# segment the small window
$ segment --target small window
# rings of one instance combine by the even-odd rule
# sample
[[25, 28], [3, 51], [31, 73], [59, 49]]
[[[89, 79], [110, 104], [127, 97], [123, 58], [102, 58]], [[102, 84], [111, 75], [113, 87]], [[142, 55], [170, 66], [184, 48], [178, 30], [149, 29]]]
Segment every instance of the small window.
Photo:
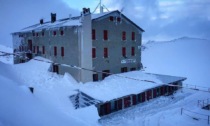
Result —
[[134, 42], [135, 38], [135, 32], [132, 32], [132, 39]]
[[33, 36], [35, 36], [35, 33], [33, 33]]
[[117, 21], [120, 22], [121, 22], [121, 18], [119, 17], [117, 17]]
[[44, 36], [44, 32], [42, 32], [42, 36]]
[[53, 31], [53, 35], [56, 36], [56, 31]]
[[98, 74], [93, 74], [93, 81], [98, 81]]
[[22, 49], [20, 45], [19, 48], [20, 53], [22, 50], [20, 49]]
[[92, 58], [96, 58], [96, 48], [92, 48]]
[[42, 46], [42, 54], [45, 54], [45, 46]]
[[96, 38], [95, 29], [92, 29], [92, 40], [95, 40]]
[[36, 33], [37, 38], [39, 35], [39, 33]]
[[62, 35], [63, 37], [64, 32], [62, 29], [60, 32], [61, 37]]
[[115, 20], [114, 19], [113, 15], [112, 17], [111, 15], [109, 19], [111, 20], [109, 21], [111, 21]]
[[104, 40], [108, 40], [108, 31], [106, 30], [104, 30]]
[[39, 46], [37, 46], [37, 53], [39, 53]]
[[126, 57], [126, 48], [124, 47], [122, 47], [122, 56], [125, 57]]
[[126, 40], [126, 32], [124, 30], [122, 33], [122, 40]]
[[104, 48], [104, 58], [108, 58], [108, 48]]
[[61, 47], [61, 55], [63, 58], [64, 54], [64, 47]]
[[57, 56], [57, 48], [58, 47], [54, 46], [54, 56]]
[[131, 50], [131, 56], [135, 56], [135, 47], [132, 47]]
[[121, 73], [127, 72], [127, 70], [128, 72], [127, 67], [123, 67], [122, 69], [121, 67]]

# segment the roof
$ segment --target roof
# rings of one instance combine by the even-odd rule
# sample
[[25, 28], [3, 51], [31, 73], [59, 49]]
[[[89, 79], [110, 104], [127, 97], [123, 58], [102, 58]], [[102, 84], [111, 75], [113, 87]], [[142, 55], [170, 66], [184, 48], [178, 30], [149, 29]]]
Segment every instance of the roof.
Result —
[[[160, 75], [156, 74], [145, 73], [141, 71], [134, 71], [132, 72], [122, 73], [120, 74], [112, 75], [108, 77], [104, 80], [100, 82], [94, 82], [86, 83], [85, 85], [81, 86], [79, 90], [92, 97], [99, 100], [104, 102], [108, 101], [122, 97], [133, 94], [137, 94], [141, 92], [143, 92], [149, 89], [157, 87], [163, 85], [173, 82], [182, 81], [186, 79], [187, 78], [164, 75]], [[131, 78], [135, 78], [137, 80], [128, 79], [127, 77]], [[118, 75], [120, 76], [122, 77], [118, 77]]]
[[117, 10], [115, 11], [105, 12], [101, 14], [100, 13], [98, 14], [94, 14], [92, 15], [92, 19], [95, 20], [99, 18], [101, 18], [105, 16], [113, 13], [117, 13], [127, 20], [136, 27], [143, 32], [144, 32], [144, 30], [132, 21], [123, 14]]
[[[80, 20], [81, 16], [75, 16], [77, 17], [66, 18], [58, 20], [57, 20], [53, 23], [49, 22], [51, 21], [45, 22], [42, 24], [39, 23], [25, 28], [19, 31], [20, 32], [38, 31], [42, 31], [44, 29], [54, 29], [67, 26], [78, 26], [82, 25], [81, 21]], [[122, 16], [132, 24], [136, 27], [143, 32], [145, 31], [137, 25], [128, 18], [121, 13], [117, 10], [116, 11], [104, 12], [105, 13], [91, 14], [92, 21], [93, 20], [95, 20], [101, 18], [110, 14], [117, 13], [121, 15]], [[17, 31], [16, 33], [18, 33]]]

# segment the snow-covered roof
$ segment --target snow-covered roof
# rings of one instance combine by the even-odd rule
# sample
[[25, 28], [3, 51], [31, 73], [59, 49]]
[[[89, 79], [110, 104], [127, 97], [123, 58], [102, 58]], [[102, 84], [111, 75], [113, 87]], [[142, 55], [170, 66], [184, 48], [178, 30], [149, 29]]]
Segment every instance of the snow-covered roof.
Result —
[[42, 31], [40, 30], [45, 29], [58, 28], [68, 26], [80, 26], [81, 24], [81, 23], [78, 17], [73, 17], [75, 18], [67, 18], [55, 21], [54, 23], [48, 22], [43, 23], [45, 24], [36, 24], [32, 26], [30, 26], [21, 30], [20, 32], [24, 32], [33, 31], [31, 30], [36, 31]]
[[[159, 86], [166, 84], [169, 84], [165, 82], [167, 82], [172, 83], [170, 82], [175, 82], [184, 80], [186, 78], [179, 77], [169, 76], [153, 74], [150, 74], [139, 71], [133, 71], [135, 72], [131, 72], [119, 74], [116, 75], [124, 76], [126, 77], [119, 77], [115, 75], [112, 75], [108, 77], [104, 80], [100, 82], [94, 82], [86, 83], [85, 85], [81, 86], [79, 90], [83, 92], [96, 99], [100, 100], [104, 102], [108, 101], [125, 96], [132, 94], [137, 94], [146, 90]], [[134, 80], [126, 78], [127, 77], [134, 78], [137, 80]]]
[[[19, 31], [20, 32], [27, 32], [32, 31], [30, 32], [35, 31], [35, 32], [42, 31], [44, 29], [51, 29], [56, 28], [54, 29], [67, 26], [78, 26], [82, 25], [81, 21], [80, 20], [81, 16], [75, 16], [77, 17], [66, 18], [58, 20], [54, 21], [56, 22], [51, 23], [51, 21], [45, 22], [42, 24], [39, 23], [25, 28]], [[142, 31], [145, 31], [137, 25], [128, 18], [121, 13], [117, 10], [115, 11], [105, 12], [103, 13], [91, 14], [91, 19], [93, 20], [103, 17], [112, 13], [116, 13], [119, 14], [134, 25], [135, 26]]]

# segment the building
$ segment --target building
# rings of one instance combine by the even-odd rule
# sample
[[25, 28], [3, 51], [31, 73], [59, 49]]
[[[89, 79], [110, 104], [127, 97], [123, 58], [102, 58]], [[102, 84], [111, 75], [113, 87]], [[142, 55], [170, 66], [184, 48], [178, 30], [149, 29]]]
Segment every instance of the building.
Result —
[[[186, 78], [166, 75], [154, 74], [147, 73], [136, 71], [128, 73], [124, 73], [125, 76], [130, 77], [135, 76], [136, 80], [125, 81], [128, 79], [124, 78], [116, 78], [114, 74], [108, 78], [109, 82], [109, 83], [98, 82], [87, 87], [82, 87], [79, 92], [71, 96], [70, 97], [72, 102], [75, 107], [75, 109], [86, 107], [94, 104], [98, 110], [98, 114], [102, 117], [128, 108], [138, 104], [142, 104], [151, 100], [157, 98], [161, 96], [167, 96], [171, 95], [176, 92], [176, 91], [182, 87], [182, 81], [186, 80]], [[96, 84], [99, 83], [101, 84]]]
[[[136, 70], [140, 70], [142, 66], [141, 61], [141, 53], [142, 33], [144, 30], [134, 23], [124, 15], [118, 11], [106, 12], [101, 13], [97, 14], [91, 14], [89, 9], [83, 8], [81, 15], [76, 17], [71, 17], [71, 14], [68, 18], [56, 20], [56, 14], [51, 13], [51, 21], [45, 22], [42, 18], [39, 23], [25, 28], [18, 32], [12, 33], [13, 38], [14, 52], [20, 54], [19, 56], [15, 56], [14, 63], [18, 63], [25, 62], [37, 56], [41, 56], [51, 60], [53, 62], [52, 67], [52, 72], [55, 72], [59, 74], [63, 74], [66, 72], [70, 73], [78, 82], [85, 82], [102, 80], [110, 74], [107, 73], [119, 73]], [[77, 69], [66, 66], [71, 65], [81, 68], [83, 68], [95, 71], [102, 71], [100, 72], [94, 72], [82, 69]], [[64, 65], [57, 65], [59, 64], [66, 64]]]

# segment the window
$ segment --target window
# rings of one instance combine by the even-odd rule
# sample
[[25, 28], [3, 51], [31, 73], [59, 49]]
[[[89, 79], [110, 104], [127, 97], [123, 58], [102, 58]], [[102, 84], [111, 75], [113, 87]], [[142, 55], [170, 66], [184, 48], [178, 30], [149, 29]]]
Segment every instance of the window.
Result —
[[106, 30], [104, 30], [104, 40], [108, 40], [108, 31]]
[[92, 58], [96, 58], [96, 48], [92, 48]]
[[135, 38], [135, 32], [132, 32], [132, 39], [134, 42]]
[[121, 18], [119, 17], [117, 17], [117, 21], [120, 22], [121, 22]]
[[39, 46], [37, 46], [37, 53], [39, 53]]
[[92, 29], [92, 40], [95, 40], [96, 38], [95, 33], [95, 29]]
[[121, 73], [127, 72], [127, 67], [123, 67], [122, 69], [121, 67]]
[[54, 46], [54, 56], [57, 56], [57, 48], [58, 47]]
[[42, 36], [44, 36], [44, 32], [42, 32]]
[[35, 36], [35, 33], [33, 33], [33, 36]]
[[104, 58], [108, 58], [108, 48], [104, 48]]
[[111, 70], [104, 70], [102, 75], [102, 79], [104, 79], [104, 78], [109, 76], [110, 74], [109, 75], [110, 71]]
[[64, 47], [61, 47], [61, 55], [63, 58], [64, 54]]
[[112, 21], [114, 20], [114, 17], [112, 16], [110, 16], [109, 20]]
[[98, 81], [98, 74], [93, 74], [93, 81]]
[[62, 35], [63, 37], [64, 32], [62, 29], [60, 32], [61, 37]]
[[131, 47], [131, 56], [135, 56], [135, 47]]
[[34, 45], [33, 47], [33, 53], [37, 52], [36, 51], [36, 49]]
[[53, 31], [53, 35], [56, 36], [56, 31]]
[[45, 46], [42, 46], [42, 53], [45, 54]]
[[37, 32], [36, 34], [37, 38], [39, 35]]
[[124, 30], [122, 33], [122, 40], [126, 40], [126, 32]]
[[126, 57], [126, 48], [124, 47], [122, 47], [122, 56], [125, 57]]
[[135, 71], [137, 69], [135, 68], [131, 68], [130, 71]]

